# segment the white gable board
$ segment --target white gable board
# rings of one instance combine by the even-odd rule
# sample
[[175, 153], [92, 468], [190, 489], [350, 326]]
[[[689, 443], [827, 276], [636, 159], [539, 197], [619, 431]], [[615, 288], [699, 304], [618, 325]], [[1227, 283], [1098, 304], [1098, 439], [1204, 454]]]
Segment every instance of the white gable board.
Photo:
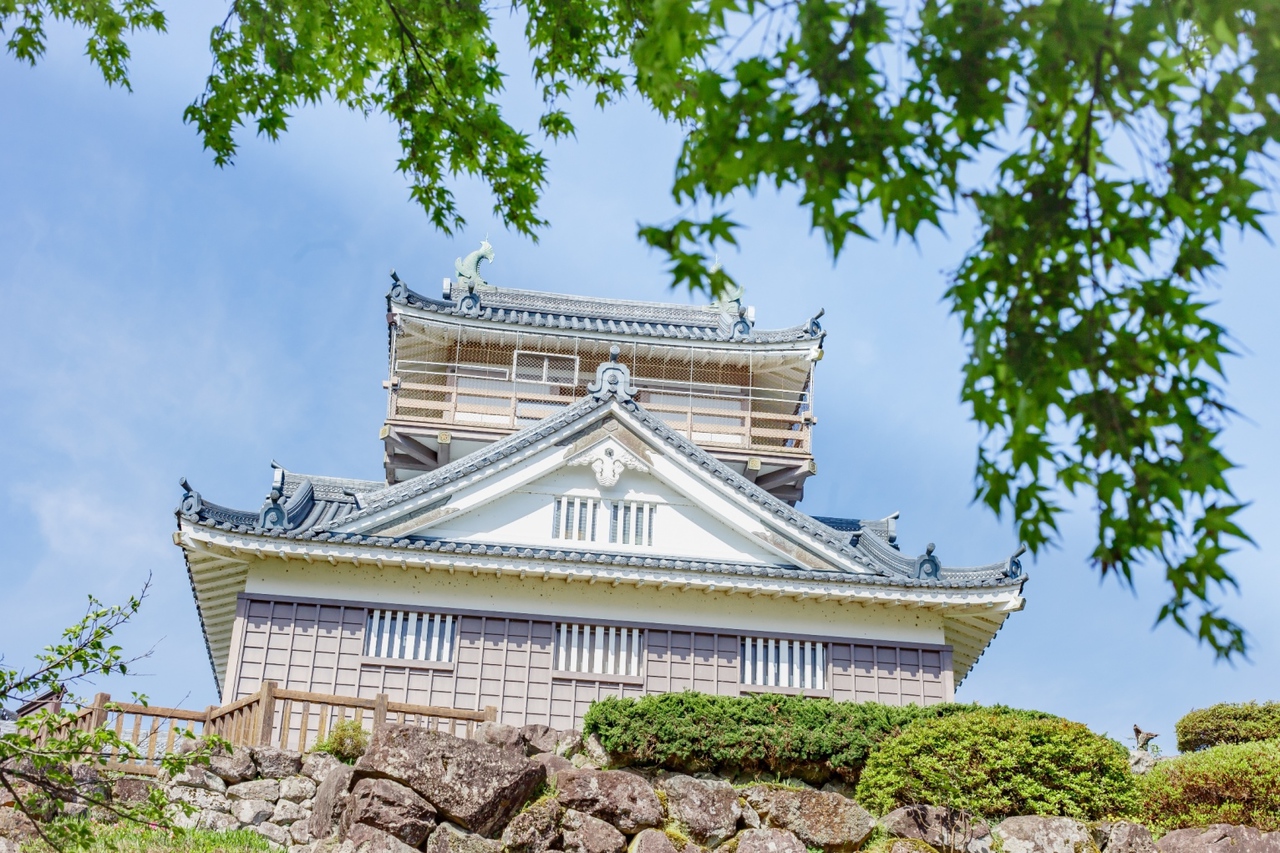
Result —
[[449, 516], [419, 531], [432, 536], [498, 543], [684, 557], [731, 562], [774, 564], [784, 562], [779, 555], [709, 512], [653, 474], [627, 470], [613, 486], [600, 486], [589, 467], [562, 467], [474, 509]]

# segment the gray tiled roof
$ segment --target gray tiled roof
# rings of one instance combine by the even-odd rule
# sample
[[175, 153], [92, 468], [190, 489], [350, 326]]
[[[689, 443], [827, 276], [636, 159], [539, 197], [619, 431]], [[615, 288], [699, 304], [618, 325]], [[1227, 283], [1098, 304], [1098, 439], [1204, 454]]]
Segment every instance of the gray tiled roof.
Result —
[[[1022, 583], [1021, 567], [1016, 558], [973, 568], [938, 567], [935, 580], [919, 577], [919, 558], [904, 557], [873, 522], [862, 523], [851, 519], [817, 519], [803, 513], [751, 483], [630, 399], [617, 403], [663, 443], [791, 528], [799, 536], [810, 537], [874, 574], [804, 570], [795, 566], [768, 567], [616, 554], [597, 551], [569, 551], [419, 537], [379, 536], [379, 527], [366, 523], [377, 513], [438, 490], [470, 474], [496, 466], [509, 457], [610, 404], [594, 394], [548, 418], [465, 457], [407, 481], [391, 485], [284, 474], [283, 498], [284, 524], [267, 524], [269, 502], [257, 513], [229, 509], [204, 502], [196, 492], [188, 491], [178, 512], [193, 522], [225, 531], [294, 539], [436, 551], [444, 550], [591, 563], [633, 565], [653, 559], [659, 567], [705, 567], [701, 570], [733, 574], [766, 571], [783, 572], [789, 577], [811, 577], [855, 583], [887, 583], [944, 587], [1002, 586]], [[352, 484], [340, 489], [334, 483]]]
[[636, 336], [702, 341], [755, 343], [766, 344], [820, 341], [825, 334], [816, 317], [803, 324], [776, 330], [757, 330], [746, 318], [714, 306], [697, 306], [588, 297], [499, 288], [478, 288], [470, 295], [463, 293], [455, 300], [432, 299], [421, 295], [398, 282], [388, 295], [389, 301], [437, 314], [478, 319], [498, 324], [569, 331], [574, 330]]

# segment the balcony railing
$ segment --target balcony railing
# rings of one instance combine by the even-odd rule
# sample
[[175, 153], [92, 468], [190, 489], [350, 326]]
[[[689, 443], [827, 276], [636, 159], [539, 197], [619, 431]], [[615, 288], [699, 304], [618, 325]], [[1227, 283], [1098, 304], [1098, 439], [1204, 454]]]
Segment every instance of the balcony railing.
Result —
[[[711, 450], [734, 448], [773, 455], [808, 456], [812, 448], [809, 392], [759, 387], [733, 387], [637, 377], [632, 380], [639, 391], [639, 402], [650, 412], [694, 442]], [[591, 378], [580, 374], [575, 385], [515, 380], [501, 367], [456, 367], [452, 365], [400, 361], [393, 380], [389, 414], [392, 418], [423, 422], [444, 427], [512, 431], [540, 422], [585, 396], [585, 386]]]

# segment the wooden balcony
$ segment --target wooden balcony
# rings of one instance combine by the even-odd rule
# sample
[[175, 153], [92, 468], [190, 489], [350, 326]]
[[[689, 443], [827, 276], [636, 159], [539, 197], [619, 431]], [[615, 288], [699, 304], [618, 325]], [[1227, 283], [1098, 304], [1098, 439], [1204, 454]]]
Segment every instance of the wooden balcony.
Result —
[[[535, 424], [585, 397], [588, 377], [578, 376], [575, 384], [540, 383], [511, 380], [501, 368], [456, 368], [450, 365], [416, 362], [410, 367], [401, 364], [390, 383], [389, 421], [489, 440]], [[636, 377], [633, 381], [639, 390], [638, 400], [645, 409], [701, 447], [715, 454], [805, 460], [811, 458], [811, 419], [809, 392], [759, 387], [727, 387]]]

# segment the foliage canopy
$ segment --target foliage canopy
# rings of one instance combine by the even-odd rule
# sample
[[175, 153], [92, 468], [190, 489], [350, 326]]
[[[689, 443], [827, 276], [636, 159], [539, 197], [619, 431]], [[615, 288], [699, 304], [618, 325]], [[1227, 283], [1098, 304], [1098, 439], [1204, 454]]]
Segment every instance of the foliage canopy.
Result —
[[1163, 831], [1216, 824], [1249, 825], [1265, 832], [1280, 831], [1280, 740], [1226, 744], [1160, 761], [1138, 781], [1141, 801], [1138, 817], [1148, 826]]
[[[584, 719], [584, 733], [596, 735], [606, 750], [626, 764], [660, 767], [681, 772], [721, 770], [728, 774], [795, 776], [819, 783], [835, 776], [854, 783], [870, 753], [883, 739], [893, 736], [910, 723], [974, 710], [978, 706], [957, 704], [889, 706], [876, 703], [852, 703], [789, 695], [751, 694], [738, 697], [718, 696], [689, 691], [627, 699], [608, 696], [592, 704]], [[1037, 717], [1048, 715], [993, 707], [990, 712]]]
[[[210, 36], [214, 63], [205, 91], [185, 112], [219, 165], [232, 163], [244, 126], [275, 140], [296, 109], [328, 98], [356, 111], [385, 114], [400, 130], [400, 169], [434, 226], [451, 235], [465, 224], [447, 180], [468, 175], [487, 183], [502, 222], [530, 237], [546, 224], [537, 210], [548, 168], [538, 144], [574, 134], [569, 96], [584, 92], [602, 109], [631, 94], [686, 131], [671, 189], [680, 213], [670, 222], [640, 227], [640, 238], [668, 255], [674, 284], [718, 294], [733, 282], [728, 272], [708, 262], [717, 245], [737, 243], [727, 203], [762, 187], [792, 188], [835, 259], [849, 243], [878, 229], [911, 239], [964, 206], [977, 214], [978, 228], [945, 293], [970, 347], [961, 391], [984, 435], [976, 457], [976, 496], [998, 514], [1009, 513], [1033, 553], [1053, 543], [1063, 508], [1054, 496], [1059, 486], [1096, 497], [1098, 571], [1129, 583], [1141, 564], [1161, 566], [1171, 591], [1159, 614], [1197, 635], [1223, 657], [1245, 650], [1244, 632], [1214, 605], [1214, 592], [1235, 584], [1222, 560], [1248, 538], [1235, 521], [1241, 507], [1225, 477], [1232, 465], [1218, 445], [1228, 407], [1221, 387], [1226, 332], [1210, 318], [1204, 292], [1222, 263], [1227, 230], [1264, 230], [1258, 201], [1280, 128], [1280, 3], [1259, 0], [515, 0], [544, 104], [537, 128], [520, 129], [505, 119], [499, 100], [505, 71], [492, 30], [493, 3], [422, 0], [237, 0]], [[43, 53], [45, 16], [72, 21], [89, 30], [88, 53], [108, 82], [128, 86], [126, 33], [165, 25], [156, 0], [0, 0], [0, 22], [14, 56], [32, 63]]]
[[1036, 717], [979, 710], [915, 722], [897, 736], [884, 742], [870, 755], [858, 785], [856, 800], [881, 815], [895, 808], [916, 803], [943, 804], [994, 820], [1020, 815], [1066, 816], [1086, 821], [1128, 815], [1136, 806], [1134, 777], [1128, 766], [1128, 751], [1118, 743], [1094, 733], [1081, 724], [1046, 715]]
[[1176, 722], [1177, 746], [1179, 751], [1185, 753], [1224, 744], [1243, 743], [1266, 740], [1280, 740], [1280, 703], [1275, 702], [1249, 703], [1221, 703], [1208, 708], [1192, 710]]

